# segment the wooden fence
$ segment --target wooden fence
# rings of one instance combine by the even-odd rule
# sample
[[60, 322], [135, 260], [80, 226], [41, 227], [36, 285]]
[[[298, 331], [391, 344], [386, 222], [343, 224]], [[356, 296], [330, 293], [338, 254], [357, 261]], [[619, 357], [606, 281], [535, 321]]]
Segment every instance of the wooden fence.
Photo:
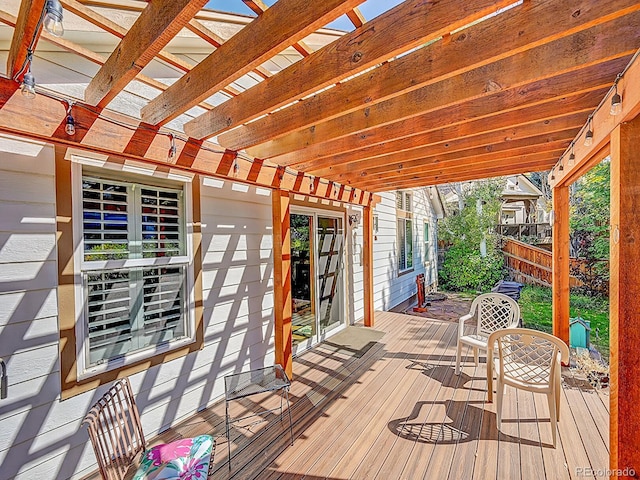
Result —
[[[514, 280], [522, 283], [546, 286], [552, 286], [552, 253], [546, 250], [512, 239], [505, 239], [503, 250], [505, 258], [505, 263], [510, 275]], [[599, 274], [594, 271], [594, 264], [585, 260], [571, 258], [570, 263], [570, 287], [585, 287], [587, 281], [589, 290], [597, 291], [604, 294], [608, 294], [608, 279], [599, 278]], [[608, 261], [598, 261], [602, 267], [606, 269]]]

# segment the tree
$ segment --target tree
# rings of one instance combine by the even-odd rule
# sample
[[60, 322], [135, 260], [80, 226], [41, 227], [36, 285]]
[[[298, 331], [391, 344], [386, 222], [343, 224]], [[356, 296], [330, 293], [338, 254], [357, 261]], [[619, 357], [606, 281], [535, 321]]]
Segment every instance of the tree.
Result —
[[[451, 246], [445, 254], [440, 276], [440, 281], [444, 287], [454, 290], [465, 290], [470, 289], [487, 290], [503, 277], [503, 261], [495, 229], [501, 205], [501, 195], [506, 182], [500, 178], [472, 183], [467, 189], [458, 184], [452, 186], [458, 197], [458, 208], [448, 214], [441, 222], [439, 228], [439, 239]], [[481, 244], [485, 244], [486, 252], [481, 249]]]
[[610, 190], [610, 163], [608, 158], [583, 175], [574, 185], [572, 189], [570, 214], [571, 245], [574, 256], [591, 260], [609, 259]]

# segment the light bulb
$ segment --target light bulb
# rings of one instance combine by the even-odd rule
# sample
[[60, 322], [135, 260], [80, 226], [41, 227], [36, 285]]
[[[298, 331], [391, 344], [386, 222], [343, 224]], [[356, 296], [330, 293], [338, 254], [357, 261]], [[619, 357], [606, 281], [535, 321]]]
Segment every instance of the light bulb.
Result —
[[569, 155], [568, 164], [569, 166], [573, 166], [575, 163], [575, 155], [573, 152]]
[[621, 97], [617, 92], [617, 89], [615, 93], [612, 97], [611, 102], [610, 114], [614, 116], [618, 115], [622, 112]]
[[76, 133], [75, 122], [73, 116], [69, 113], [66, 118], [66, 122], [65, 131], [70, 137]]
[[30, 99], [35, 98], [36, 94], [35, 87], [36, 83], [33, 75], [29, 70], [24, 76], [22, 81], [21, 92], [23, 96]]
[[593, 132], [590, 128], [586, 133], [585, 136], [584, 145], [588, 147], [592, 145], [593, 143]]
[[59, 1], [60, 0], [47, 0], [45, 8], [46, 13], [44, 20], [44, 26], [45, 30], [56, 37], [60, 37], [64, 35], [63, 18], [63, 9]]

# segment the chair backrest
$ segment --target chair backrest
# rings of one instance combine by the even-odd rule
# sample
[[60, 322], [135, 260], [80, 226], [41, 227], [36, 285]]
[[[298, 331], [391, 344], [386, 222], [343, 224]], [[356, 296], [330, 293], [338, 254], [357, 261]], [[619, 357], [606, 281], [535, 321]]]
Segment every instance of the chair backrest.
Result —
[[99, 466], [102, 477], [106, 480], [117, 479], [122, 479], [133, 462], [137, 454], [145, 450], [146, 446], [139, 415], [128, 378], [124, 378], [117, 381], [99, 400], [91, 409], [83, 420], [83, 424], [87, 424], [89, 434]]
[[497, 344], [499, 358], [500, 374], [507, 378], [515, 380], [533, 386], [540, 386], [549, 385], [551, 380], [559, 374], [560, 362], [567, 363], [569, 358], [569, 350], [567, 345], [561, 340], [553, 335], [535, 330], [520, 328], [514, 328], [495, 332], [489, 337], [488, 344], [490, 348]]
[[473, 301], [470, 312], [473, 315], [477, 315], [477, 334], [489, 335], [495, 331], [506, 328], [513, 328], [518, 326], [520, 315], [520, 309], [518, 303], [508, 296], [498, 293], [488, 293], [477, 296]]

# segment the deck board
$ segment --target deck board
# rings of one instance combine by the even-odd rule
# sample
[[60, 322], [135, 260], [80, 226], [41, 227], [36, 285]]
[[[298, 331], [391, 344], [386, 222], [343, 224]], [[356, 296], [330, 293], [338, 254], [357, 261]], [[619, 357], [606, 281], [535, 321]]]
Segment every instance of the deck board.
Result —
[[[557, 449], [552, 448], [548, 409], [545, 397], [507, 387], [503, 409], [503, 423], [499, 433], [496, 427], [495, 403], [486, 403], [485, 359], [476, 368], [471, 352], [466, 350], [461, 376], [454, 375], [457, 324], [420, 317], [377, 311], [375, 329], [385, 334], [365, 351], [357, 352], [328, 343], [319, 345], [297, 357], [294, 362], [294, 377], [291, 389], [291, 410], [294, 422], [294, 446], [289, 445], [288, 420], [280, 422], [277, 413], [262, 414], [267, 421], [244, 428], [241, 424], [231, 429], [232, 471], [227, 470], [227, 441], [224, 435], [224, 402], [217, 403], [153, 440], [157, 442], [204, 433], [217, 435], [214, 479], [341, 479], [438, 478], [461, 479], [537, 478], [560, 479], [579, 478], [577, 468], [606, 468], [608, 463], [608, 420], [607, 397], [571, 379], [571, 372], [565, 372]], [[232, 402], [232, 414], [237, 416], [276, 406], [279, 399], [274, 394]]]

